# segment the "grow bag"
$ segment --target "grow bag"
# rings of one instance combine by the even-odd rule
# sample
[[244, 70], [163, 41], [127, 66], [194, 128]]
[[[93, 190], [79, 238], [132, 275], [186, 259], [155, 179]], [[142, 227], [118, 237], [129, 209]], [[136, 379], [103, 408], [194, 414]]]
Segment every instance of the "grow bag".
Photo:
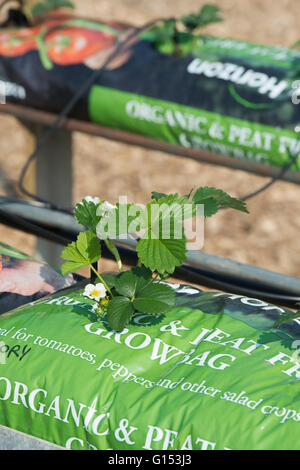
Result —
[[0, 314], [6, 312], [24, 304], [31, 302], [72, 284], [74, 282], [72, 274], [65, 278], [50, 266], [44, 263], [39, 262], [20, 251], [5, 244], [0, 242]]
[[150, 450], [233, 449], [300, 449], [298, 434], [300, 423], [300, 365], [297, 361], [300, 328], [298, 320], [277, 326], [284, 310], [259, 300], [236, 295], [202, 291], [188, 286], [173, 284], [177, 300], [176, 307], [166, 315], [154, 316], [137, 313], [129, 325], [121, 333], [111, 332], [104, 319], [97, 317], [93, 310], [93, 302], [82, 295], [83, 290], [72, 287], [0, 316], [1, 363], [0, 386], [0, 429], [17, 431], [68, 449], [128, 449]]
[[[132, 28], [112, 23], [106, 24], [69, 15], [54, 13], [39, 24], [31, 28], [0, 30], [0, 72], [2, 100], [56, 113], [60, 111], [91, 76], [95, 69], [99, 69], [121, 41], [127, 41], [127, 47], [109, 65], [99, 76], [71, 112], [71, 116], [117, 129], [124, 130], [187, 147], [197, 148], [238, 158], [280, 166], [284, 166], [300, 149], [294, 129], [299, 122], [299, 97], [295, 88], [296, 80], [300, 78], [300, 52], [281, 47], [264, 46], [225, 38], [202, 36], [197, 39], [193, 52], [183, 57], [177, 57], [165, 54], [156, 49], [151, 42], [138, 36], [128, 42]], [[294, 165], [295, 170], [300, 169], [299, 162]]]

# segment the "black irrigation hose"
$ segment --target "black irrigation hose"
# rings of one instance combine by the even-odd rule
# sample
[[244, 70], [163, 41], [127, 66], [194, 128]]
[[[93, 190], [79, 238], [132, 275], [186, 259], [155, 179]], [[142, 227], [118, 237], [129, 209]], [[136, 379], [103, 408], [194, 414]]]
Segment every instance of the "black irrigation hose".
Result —
[[[253, 298], [257, 298], [272, 303], [295, 309], [300, 301], [300, 297], [293, 295], [269, 292], [265, 285], [260, 289], [247, 286], [247, 283], [241, 286], [234, 282], [222, 279], [222, 275], [214, 273], [212, 275], [198, 268], [187, 266], [182, 266], [176, 269], [172, 276], [173, 278], [187, 282], [192, 282], [210, 288], [219, 290], [225, 292], [229, 292]], [[77, 233], [53, 230], [45, 227], [41, 224], [35, 223], [14, 215], [8, 214], [0, 209], [0, 222], [20, 230], [46, 239], [53, 242], [65, 245], [76, 239]], [[137, 255], [136, 251], [123, 247], [118, 246], [118, 249], [125, 264], [135, 266], [137, 262]], [[105, 244], [102, 244], [103, 258], [114, 259], [110, 251], [106, 248]]]
[[[285, 165], [278, 174], [271, 178], [267, 183], [263, 185], [258, 189], [240, 198], [244, 202], [260, 194], [266, 190], [270, 187], [277, 181], [281, 179], [297, 160], [300, 156], [299, 154], [295, 154], [294, 156], [291, 156], [291, 159], [288, 164]], [[222, 210], [226, 209], [230, 209], [227, 207], [221, 207]]]
[[255, 298], [263, 300], [267, 302], [276, 304], [295, 309], [299, 309], [300, 297], [294, 295], [284, 294], [276, 294], [268, 291], [260, 290], [250, 287], [240, 286], [234, 283], [227, 282], [222, 279], [217, 279], [217, 277], [212, 277], [207, 274], [203, 274], [198, 268], [188, 267], [183, 266], [175, 270], [173, 277], [181, 279], [184, 277], [185, 281], [196, 283], [210, 288], [245, 296], [251, 298]]
[[61, 231], [56, 230], [54, 231], [50, 229], [46, 228], [42, 225], [32, 221], [28, 221], [27, 219], [8, 213], [0, 209], [0, 223], [5, 225], [22, 231], [48, 240], [59, 244], [66, 245], [73, 240], [68, 232], [68, 235]]
[[299, 154], [295, 154], [294, 156], [291, 156], [291, 159], [289, 163], [283, 167], [281, 171], [276, 176], [272, 177], [270, 181], [257, 190], [250, 193], [241, 198], [242, 201], [246, 201], [253, 197], [254, 197], [261, 193], [267, 189], [271, 186], [277, 181], [283, 177], [285, 173], [289, 170], [299, 157]]

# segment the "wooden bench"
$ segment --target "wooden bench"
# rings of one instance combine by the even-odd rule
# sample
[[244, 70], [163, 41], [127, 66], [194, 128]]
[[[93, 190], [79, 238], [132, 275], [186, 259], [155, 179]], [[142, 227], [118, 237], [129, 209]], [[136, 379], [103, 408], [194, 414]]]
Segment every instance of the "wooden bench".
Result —
[[[279, 174], [281, 168], [246, 160], [238, 159], [191, 148], [187, 148], [132, 133], [109, 128], [91, 123], [77, 120], [70, 118], [62, 121], [58, 129], [53, 132], [47, 143], [40, 151], [37, 158], [35, 177], [36, 181], [36, 192], [41, 198], [46, 199], [65, 207], [73, 206], [72, 181], [72, 130], [120, 142], [131, 145], [135, 145], [154, 150], [165, 152], [171, 155], [193, 159], [198, 161], [253, 173], [263, 176], [273, 177]], [[17, 118], [39, 139], [55, 119], [56, 115], [47, 112], [11, 104], [0, 104], [0, 112], [11, 115]], [[39, 254], [48, 262], [58, 267], [61, 263], [60, 254], [61, 248], [44, 240], [39, 240], [37, 248]], [[296, 184], [300, 184], [300, 172], [287, 171], [282, 179]]]

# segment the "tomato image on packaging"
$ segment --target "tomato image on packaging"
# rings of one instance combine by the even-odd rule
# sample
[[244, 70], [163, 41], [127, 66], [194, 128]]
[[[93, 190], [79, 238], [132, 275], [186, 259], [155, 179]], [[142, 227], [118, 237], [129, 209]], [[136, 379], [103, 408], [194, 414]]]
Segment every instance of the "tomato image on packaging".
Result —
[[0, 33], [0, 54], [13, 57], [24, 54], [32, 50], [38, 49], [37, 48], [36, 36], [40, 33], [41, 27], [40, 26], [33, 28], [26, 28], [18, 30], [17, 29], [11, 30], [5, 30]]
[[39, 37], [43, 35], [48, 31], [62, 23], [66, 20], [65, 16], [58, 16], [52, 18], [45, 22], [36, 26], [32, 27], [13, 28], [0, 30], [0, 54], [11, 57], [15, 57], [26, 53], [33, 50], [38, 50], [39, 46]]
[[100, 51], [114, 44], [116, 38], [114, 35], [104, 32], [81, 27], [67, 27], [65, 28], [60, 28], [50, 32], [45, 37], [45, 43], [49, 58], [54, 62], [61, 65], [68, 65], [82, 62], [87, 58]]
[[5, 56], [12, 57], [23, 55], [33, 50], [39, 51], [40, 57], [43, 64], [46, 69], [52, 68], [54, 63], [61, 65], [67, 65], [80, 63], [89, 57], [114, 45], [117, 41], [117, 37], [122, 28], [118, 25], [113, 24], [109, 25], [105, 25], [99, 22], [94, 22], [86, 20], [81, 20], [78, 22], [75, 18], [63, 16], [53, 17], [39, 25], [29, 28], [12, 29], [2, 30], [0, 33], [0, 54]]

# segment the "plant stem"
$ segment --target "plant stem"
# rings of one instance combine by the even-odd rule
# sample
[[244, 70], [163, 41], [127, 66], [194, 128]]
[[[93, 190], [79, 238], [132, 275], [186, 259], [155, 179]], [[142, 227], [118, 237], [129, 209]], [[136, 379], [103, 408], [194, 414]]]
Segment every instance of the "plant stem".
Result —
[[148, 285], [152, 284], [158, 277], [158, 273], [155, 273], [157, 274], [153, 277]]
[[119, 271], [120, 272], [124, 271], [123, 270], [123, 266], [122, 263], [118, 250], [115, 245], [113, 241], [105, 239], [104, 241], [107, 247], [111, 252], [115, 258], [116, 260]]
[[[158, 275], [158, 273], [153, 277], [152, 277], [150, 281], [143, 287], [138, 291], [139, 293], [144, 289], [150, 285], [157, 279]], [[132, 303], [135, 298], [135, 295], [130, 299], [130, 300]]]
[[157, 279], [158, 275], [158, 273], [153, 277], [152, 277], [150, 281], [143, 287], [138, 291], [140, 292], [144, 289], [150, 285]]
[[112, 298], [113, 296], [113, 295], [110, 289], [104, 280], [101, 276], [95, 269], [91, 263], [90, 265], [89, 265], [92, 270], [97, 276], [105, 287], [107, 291], [108, 291]]

